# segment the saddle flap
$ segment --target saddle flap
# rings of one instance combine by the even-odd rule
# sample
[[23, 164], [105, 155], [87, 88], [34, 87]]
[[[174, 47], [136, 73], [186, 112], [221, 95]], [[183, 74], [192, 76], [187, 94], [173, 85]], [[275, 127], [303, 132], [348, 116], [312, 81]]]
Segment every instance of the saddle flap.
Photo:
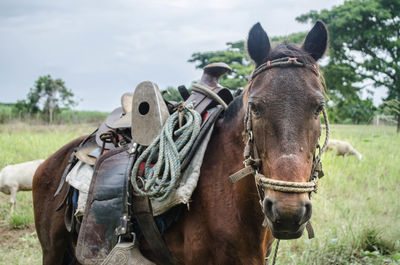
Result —
[[130, 167], [132, 163], [132, 156], [128, 153], [126, 148], [121, 147], [106, 153], [99, 158], [96, 164], [89, 191], [84, 215], [77, 241], [76, 256], [79, 262], [83, 264], [98, 264], [102, 262], [110, 252], [117, 241], [118, 236], [115, 232], [121, 223], [121, 216], [126, 215], [127, 211], [127, 195]]
[[144, 81], [137, 86], [134, 92], [132, 103], [132, 141], [144, 146], [148, 146], [160, 133], [163, 125], [169, 116], [169, 112], [160, 92], [158, 87], [155, 83], [148, 81]]

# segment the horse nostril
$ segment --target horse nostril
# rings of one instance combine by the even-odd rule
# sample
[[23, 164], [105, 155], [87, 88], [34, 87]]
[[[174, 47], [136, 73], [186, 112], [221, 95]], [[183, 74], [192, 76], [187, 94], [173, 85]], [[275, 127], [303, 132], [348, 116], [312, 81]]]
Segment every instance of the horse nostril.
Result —
[[270, 197], [266, 197], [264, 201], [264, 212], [267, 217], [273, 222], [275, 222], [276, 218], [276, 217], [274, 213], [274, 199]]
[[305, 210], [301, 219], [300, 220], [299, 225], [301, 225], [305, 223], [311, 218], [312, 210], [312, 205], [311, 201], [307, 200], [304, 204], [304, 208]]
[[310, 218], [312, 213], [312, 205], [311, 201], [309, 201], [305, 203], [305, 210], [306, 208], [305, 215], [306, 217]]

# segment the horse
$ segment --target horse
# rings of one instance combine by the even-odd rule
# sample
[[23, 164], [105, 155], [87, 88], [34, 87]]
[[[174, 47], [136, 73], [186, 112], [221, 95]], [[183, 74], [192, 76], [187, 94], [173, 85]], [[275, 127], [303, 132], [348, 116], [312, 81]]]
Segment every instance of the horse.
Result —
[[[249, 32], [247, 43], [247, 52], [256, 65], [251, 79], [244, 92], [229, 104], [222, 118], [217, 121], [204, 158], [198, 185], [192, 196], [190, 208], [181, 213], [178, 220], [166, 231], [163, 236], [176, 264], [198, 265], [211, 264], [263, 264], [265, 257], [270, 251], [275, 239], [295, 239], [301, 236], [312, 212], [309, 190], [299, 190], [295, 192], [280, 191], [274, 185], [264, 186], [259, 183], [265, 181], [301, 184], [308, 184], [313, 167], [313, 160], [321, 133], [320, 114], [324, 107], [323, 86], [319, 77], [316, 63], [323, 55], [327, 47], [328, 33], [324, 23], [318, 20], [300, 46], [286, 43], [282, 43], [272, 48], [267, 34], [259, 23], [255, 24]], [[83, 138], [79, 138], [67, 144], [49, 158], [39, 167], [33, 182], [33, 196], [35, 223], [38, 236], [43, 252], [43, 264], [74, 264], [73, 255], [76, 244], [76, 235], [68, 233], [64, 225], [63, 211], [54, 211], [66, 192], [65, 186], [57, 198], [53, 196], [70, 155]], [[248, 158], [252, 158], [258, 166], [252, 166], [255, 174], [248, 174], [232, 185], [228, 177], [243, 168], [243, 150]], [[140, 243], [141, 251], [145, 257], [157, 264], [164, 264], [152, 253], [145, 241]], [[251, 164], [247, 158], [246, 165]]]

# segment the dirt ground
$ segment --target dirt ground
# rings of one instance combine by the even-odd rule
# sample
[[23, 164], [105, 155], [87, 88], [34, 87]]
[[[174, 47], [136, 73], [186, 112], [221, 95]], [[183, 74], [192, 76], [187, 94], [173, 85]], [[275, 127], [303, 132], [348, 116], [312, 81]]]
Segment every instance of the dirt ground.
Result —
[[35, 230], [35, 228], [33, 225], [28, 227], [29, 228], [21, 229], [10, 229], [8, 225], [9, 224], [1, 224], [0, 227], [0, 247], [2, 247], [5, 245], [9, 246], [16, 245], [20, 243], [20, 238], [24, 238], [27, 235], [31, 235], [37, 238]]
[[27, 228], [19, 229], [11, 229], [8, 224], [3, 221], [0, 221], [0, 265], [24, 265], [28, 264], [33, 265], [37, 265], [41, 264], [42, 254], [41, 248], [37, 237], [34, 225], [30, 224]]

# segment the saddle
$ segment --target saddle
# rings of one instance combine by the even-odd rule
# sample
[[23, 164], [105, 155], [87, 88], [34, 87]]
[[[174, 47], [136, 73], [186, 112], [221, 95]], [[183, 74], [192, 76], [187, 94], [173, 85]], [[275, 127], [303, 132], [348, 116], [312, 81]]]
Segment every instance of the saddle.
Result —
[[[181, 165], [183, 171], [182, 182], [165, 202], [156, 202], [144, 197], [138, 197], [132, 196], [130, 181], [131, 170], [136, 158], [134, 150], [140, 146], [146, 147], [156, 137], [164, 122], [172, 112], [176, 111], [178, 104], [165, 102], [158, 90], [157, 85], [148, 81], [140, 83], [133, 94], [129, 93], [124, 94], [121, 99], [121, 107], [115, 109], [98, 129], [82, 142], [71, 157], [70, 164], [65, 171], [56, 196], [64, 183], [65, 178], [78, 163], [83, 163], [93, 167], [94, 172], [91, 181], [83, 217], [74, 217], [74, 211], [77, 207], [76, 197], [82, 192], [75, 188], [70, 189], [65, 200], [67, 207], [65, 220], [67, 227], [72, 232], [79, 230], [76, 257], [81, 264], [110, 264], [117, 259], [126, 261], [117, 264], [153, 264], [140, 255], [138, 242], [144, 237], [155, 255], [165, 264], [172, 265], [174, 262], [162, 238], [162, 234], [176, 219], [182, 209], [181, 205], [188, 202], [196, 185], [188, 187], [184, 185], [185, 181], [189, 182], [199, 177], [202, 160], [212, 133], [214, 124], [224, 109], [223, 104], [228, 105], [233, 98], [229, 90], [220, 86], [218, 80], [220, 76], [231, 69], [225, 64], [219, 62], [205, 67], [203, 75], [198, 85], [202, 89], [192, 89], [192, 94], [187, 97], [186, 102], [192, 104], [197, 112], [203, 115], [203, 122], [200, 133], [186, 158]], [[219, 102], [212, 99], [209, 93], [214, 93], [219, 96]], [[156, 102], [163, 103], [154, 108]], [[180, 88], [181, 93], [188, 92]]]

